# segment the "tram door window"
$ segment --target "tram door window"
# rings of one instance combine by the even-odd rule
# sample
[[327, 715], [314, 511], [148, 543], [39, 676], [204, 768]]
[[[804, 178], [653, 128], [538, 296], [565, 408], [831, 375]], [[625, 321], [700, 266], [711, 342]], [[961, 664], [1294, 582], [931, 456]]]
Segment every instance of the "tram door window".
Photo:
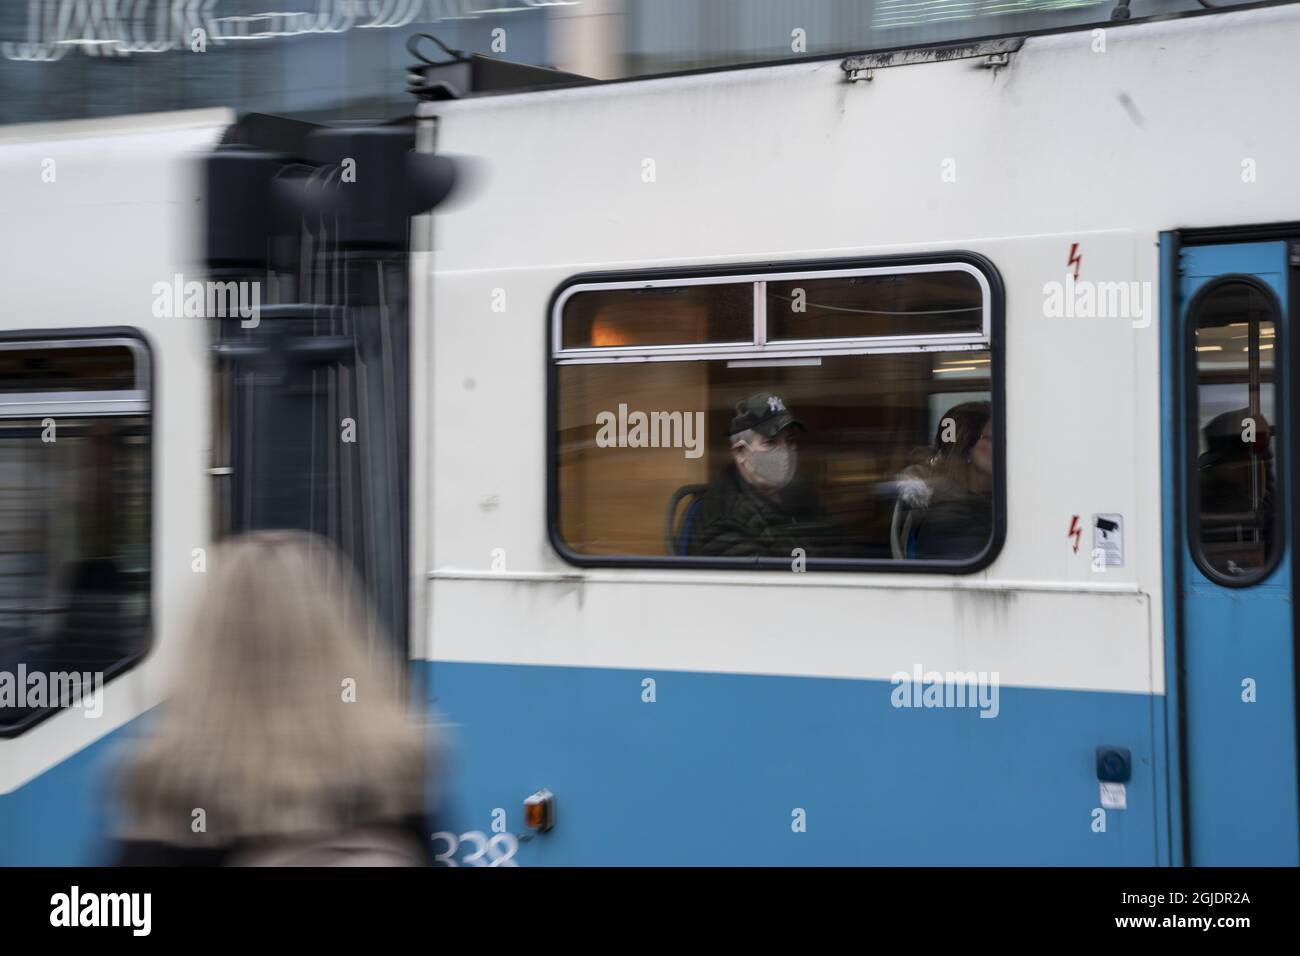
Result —
[[824, 568], [972, 568], [992, 552], [999, 491], [991, 294], [986, 278], [972, 267], [937, 265], [918, 271], [875, 269], [635, 282], [583, 283], [562, 296], [555, 316], [553, 534], [572, 560], [754, 564], [806, 557]]
[[1294, 580], [1293, 429], [1296, 413], [1287, 308], [1291, 254], [1285, 241], [1226, 245], [1189, 245], [1181, 249], [1178, 324], [1170, 340], [1177, 343], [1181, 448], [1174, 464], [1183, 514], [1166, 523], [1182, 530], [1172, 541], [1180, 587], [1170, 599], [1178, 601], [1174, 639], [1173, 723], [1184, 737], [1183, 860], [1193, 865], [1300, 864], [1300, 803], [1297, 796]]
[[0, 734], [17, 734], [57, 706], [93, 700], [85, 696], [145, 653], [149, 642], [150, 598], [150, 424], [148, 352], [137, 339], [63, 338], [46, 341], [0, 340]]
[[1197, 457], [1198, 544], [1203, 562], [1216, 573], [1243, 581], [1268, 569], [1278, 554], [1277, 458], [1273, 446], [1277, 412], [1276, 317], [1265, 289], [1244, 281], [1226, 281], [1208, 290], [1198, 307], [1195, 325]]

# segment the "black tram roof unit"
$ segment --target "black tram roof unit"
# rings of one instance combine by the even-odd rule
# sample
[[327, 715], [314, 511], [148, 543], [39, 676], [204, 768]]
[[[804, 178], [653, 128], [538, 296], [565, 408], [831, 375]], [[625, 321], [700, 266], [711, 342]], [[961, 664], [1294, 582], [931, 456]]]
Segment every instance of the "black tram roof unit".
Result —
[[[516, 92], [558, 85], [572, 86], [600, 82], [591, 78], [572, 73], [475, 54], [468, 54], [448, 47], [431, 33], [417, 33], [408, 38], [407, 50], [421, 62], [408, 68], [408, 91], [422, 100], [449, 100], [479, 94]], [[440, 61], [429, 60], [418, 48], [421, 40], [429, 40], [449, 55], [452, 59]]]

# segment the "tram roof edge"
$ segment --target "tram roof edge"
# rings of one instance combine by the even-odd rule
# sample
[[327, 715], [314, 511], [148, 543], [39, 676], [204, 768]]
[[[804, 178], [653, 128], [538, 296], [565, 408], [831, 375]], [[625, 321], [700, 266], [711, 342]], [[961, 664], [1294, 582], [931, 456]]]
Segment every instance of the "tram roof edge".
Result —
[[[1018, 50], [1025, 40], [1087, 32], [1099, 29], [1123, 29], [1209, 17], [1240, 15], [1275, 8], [1296, 7], [1300, 0], [1260, 0], [1256, 2], [1131, 17], [1117, 20], [1106, 19], [1034, 30], [1017, 30], [970, 37], [956, 38], [949, 42], [926, 41], [907, 45], [883, 45], [872, 48], [851, 48], [839, 51], [724, 64], [606, 79], [580, 78], [573, 82], [549, 82], [514, 88], [477, 91], [452, 100], [476, 101], [493, 99], [497, 97], [567, 90], [601, 88], [626, 84], [798, 66], [813, 67], [836, 61], [843, 63], [855, 60], [884, 59], [894, 61], [878, 65], [901, 65], [983, 55], [997, 55]], [[416, 108], [416, 116], [422, 118], [437, 115], [438, 110], [449, 105], [430, 97], [422, 97]], [[944, 57], [943, 51], [967, 49], [989, 44], [991, 49], [960, 57]], [[997, 48], [1001, 44], [1015, 44], [1010, 50]]]
[[108, 117], [84, 118], [4, 125], [0, 125], [0, 144], [82, 138], [228, 126], [235, 122], [236, 112], [226, 107], [117, 115]]

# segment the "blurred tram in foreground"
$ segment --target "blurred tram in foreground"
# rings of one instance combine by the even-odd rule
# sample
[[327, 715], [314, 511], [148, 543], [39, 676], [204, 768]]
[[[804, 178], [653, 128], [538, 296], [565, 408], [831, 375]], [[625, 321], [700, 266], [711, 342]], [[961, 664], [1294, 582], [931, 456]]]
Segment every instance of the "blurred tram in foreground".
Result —
[[[0, 445], [0, 671], [29, 661], [107, 675], [100, 715], [24, 712], [0, 738], [0, 862], [92, 860], [107, 811], [97, 777], [118, 736], [156, 704], [181, 608], [214, 536], [285, 524], [326, 532], [348, 551], [409, 658], [415, 697], [448, 721], [456, 748], [437, 846], [446, 864], [1297, 864], [1296, 647], [1295, 363], [1289, 320], [1300, 294], [1300, 131], [1274, 107], [1300, 97], [1300, 7], [1272, 5], [1091, 29], [612, 83], [525, 72], [458, 97], [483, 60], [449, 80], [430, 67], [413, 122], [332, 130], [269, 117], [169, 116], [0, 132], [6, 281]], [[818, 516], [775, 535], [718, 520], [720, 491], [749, 458], [732, 437], [788, 421], [802, 426], [791, 476]], [[189, 281], [223, 283], [224, 318], [186, 318]], [[955, 520], [940, 519], [936, 461], [968, 486]], [[545, 789], [554, 797], [553, 829], [526, 827], [523, 800]], [[959, 457], [948, 446], [965, 420], [977, 421]], [[465, 158], [453, 200], [444, 155]]]

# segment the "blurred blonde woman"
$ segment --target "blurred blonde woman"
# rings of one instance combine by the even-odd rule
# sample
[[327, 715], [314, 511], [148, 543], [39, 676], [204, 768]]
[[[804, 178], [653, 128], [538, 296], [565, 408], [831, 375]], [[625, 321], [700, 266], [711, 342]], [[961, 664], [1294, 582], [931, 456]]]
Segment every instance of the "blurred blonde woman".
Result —
[[255, 532], [231, 540], [214, 554], [178, 675], [151, 733], [128, 759], [121, 783], [123, 827], [118, 862], [124, 865], [424, 865], [430, 862], [426, 808], [426, 777], [431, 765], [425, 733], [408, 718], [400, 676], [378, 624], [346, 564], [326, 540], [300, 531]]

